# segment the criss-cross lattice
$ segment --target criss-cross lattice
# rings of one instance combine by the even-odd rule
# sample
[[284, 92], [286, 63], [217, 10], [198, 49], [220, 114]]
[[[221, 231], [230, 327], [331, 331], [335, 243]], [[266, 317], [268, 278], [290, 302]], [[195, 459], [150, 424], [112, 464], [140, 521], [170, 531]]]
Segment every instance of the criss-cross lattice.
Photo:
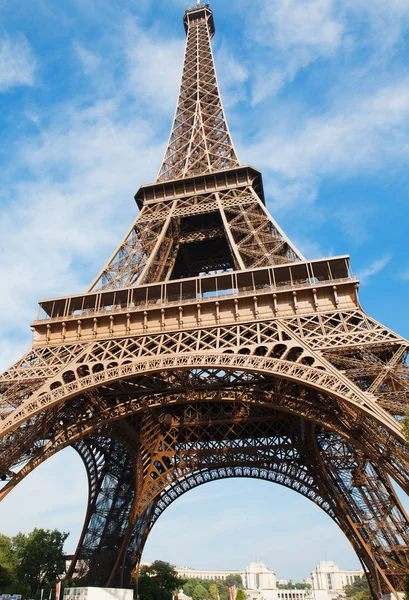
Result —
[[68, 576], [75, 572], [82, 582], [92, 586], [125, 587], [136, 580], [145, 542], [158, 517], [174, 500], [200, 484], [231, 477], [252, 477], [284, 485], [318, 504], [340, 527], [351, 542], [365, 570], [373, 595], [399, 593], [409, 568], [409, 523], [391, 484], [392, 480], [409, 494], [409, 452], [400, 424], [409, 407], [409, 342], [365, 314], [358, 299], [358, 282], [351, 272], [349, 256], [305, 260], [266, 209], [261, 173], [252, 167], [239, 165], [222, 108], [212, 56], [213, 15], [207, 4], [185, 12], [187, 42], [181, 89], [169, 144], [156, 183], [140, 187], [135, 197], [141, 211], [124, 239], [86, 293], [42, 301], [38, 318], [32, 324], [34, 335], [31, 349], [0, 376], [0, 500], [47, 459], [71, 445], [84, 461], [89, 483], [89, 500], [84, 526]]
[[198, 10], [188, 11], [185, 18], [187, 29], [187, 40], [181, 87], [172, 129], [164, 159], [158, 175], [158, 181], [174, 180], [179, 178], [221, 170], [238, 166], [239, 162], [230, 136], [221, 101], [216, 75], [211, 45], [211, 37], [213, 32], [211, 28], [212, 13], [205, 7]]

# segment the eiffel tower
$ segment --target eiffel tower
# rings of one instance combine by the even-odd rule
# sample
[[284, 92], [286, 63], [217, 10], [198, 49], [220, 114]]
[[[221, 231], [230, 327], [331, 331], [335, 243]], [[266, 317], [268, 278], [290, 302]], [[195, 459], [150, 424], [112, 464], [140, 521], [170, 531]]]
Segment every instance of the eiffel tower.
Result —
[[400, 425], [409, 401], [408, 342], [367, 315], [359, 304], [357, 279], [352, 274], [348, 255], [309, 261], [302, 256], [266, 209], [261, 172], [240, 162], [232, 142], [220, 98], [211, 45], [215, 30], [212, 9], [200, 3], [183, 15], [187, 41], [179, 99], [167, 148], [155, 183], [142, 186], [134, 196], [140, 212], [121, 244], [86, 293], [43, 301], [34, 324], [32, 348], [0, 377], [1, 499], [39, 465], [65, 447], [73, 446], [84, 461], [89, 483], [89, 497], [84, 526], [69, 574], [77, 569], [84, 584], [119, 588], [137, 580], [140, 558], [149, 532], [165, 509], [186, 492], [204, 483], [231, 477], [252, 477], [281, 484], [309, 498], [337, 523], [351, 543], [365, 570], [374, 598], [403, 590], [403, 579], [409, 571], [409, 521], [391, 482], [409, 493], [409, 454]]

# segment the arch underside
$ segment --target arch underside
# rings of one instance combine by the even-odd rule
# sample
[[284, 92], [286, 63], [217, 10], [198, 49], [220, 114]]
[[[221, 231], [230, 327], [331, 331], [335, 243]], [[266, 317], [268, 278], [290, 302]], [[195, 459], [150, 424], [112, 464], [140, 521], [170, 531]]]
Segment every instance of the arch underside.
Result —
[[[375, 595], [379, 583], [384, 592], [399, 590], [408, 567], [409, 523], [386, 474], [354, 441], [294, 414], [260, 405], [213, 400], [181, 403], [167, 407], [165, 413], [162, 408], [150, 409], [141, 414], [129, 417], [119, 424], [126, 429], [138, 432], [139, 442], [136, 450], [121, 448], [119, 456], [124, 457], [124, 471], [134, 460], [136, 477], [135, 496], [127, 496], [126, 512], [129, 516], [126, 529], [120, 522], [124, 514], [112, 511], [113, 501], [103, 513], [99, 502], [99, 519], [117, 535], [116, 541], [102, 539], [96, 544], [89, 532], [96, 523], [92, 516], [85, 528], [87, 532], [80, 544], [76, 559], [81, 564], [85, 582], [94, 585], [123, 585], [137, 569], [145, 542], [153, 526], [163, 512], [172, 502], [191, 489], [209, 482], [232, 477], [250, 477], [277, 483], [299, 492], [322, 508], [339, 526], [347, 536], [361, 560]], [[124, 480], [129, 481], [129, 476], [119, 475], [110, 489], [111, 497], [115, 500]], [[99, 443], [109, 444], [114, 431], [97, 432]], [[100, 495], [106, 500], [107, 489], [101, 489]], [[117, 464], [112, 452], [110, 460]]]
[[9, 471], [21, 462], [25, 465], [4, 484], [3, 495], [39, 464], [67, 445], [72, 445], [79, 451], [87, 470], [90, 488], [88, 508], [83, 531], [69, 575], [75, 573], [90, 585], [125, 586], [137, 571], [144, 544], [155, 522], [170, 503], [187, 491], [206, 482], [228, 477], [251, 477], [275, 482], [295, 490], [319, 505], [344, 531], [361, 560], [375, 594], [378, 580], [384, 593], [401, 589], [403, 577], [408, 570], [409, 526], [407, 518], [389, 482], [389, 476], [409, 491], [408, 451], [387, 431], [357, 407], [298, 382], [258, 373], [209, 367], [153, 373], [107, 384], [55, 406], [52, 414], [39, 415], [36, 420], [36, 450], [28, 461], [23, 445], [8, 466]]

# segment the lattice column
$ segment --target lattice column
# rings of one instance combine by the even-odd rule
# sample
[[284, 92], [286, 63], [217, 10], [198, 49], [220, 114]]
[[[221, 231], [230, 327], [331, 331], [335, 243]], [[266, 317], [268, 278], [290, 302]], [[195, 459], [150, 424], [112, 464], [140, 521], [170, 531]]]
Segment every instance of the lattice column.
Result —
[[166, 277], [171, 266], [170, 262], [179, 238], [177, 220], [172, 219], [176, 205], [175, 203], [158, 203], [145, 206], [120, 245], [109, 260], [107, 264], [91, 284], [89, 291], [100, 289], [115, 289], [133, 285], [137, 283], [155, 281]]
[[372, 462], [363, 452], [345, 441], [335, 433], [319, 432], [317, 438], [323, 475], [338, 505], [340, 527], [348, 534], [361, 561], [366, 567], [375, 599], [378, 592], [393, 593], [403, 588], [403, 580], [409, 569], [409, 520], [394, 491], [387, 476], [379, 465]]
[[249, 187], [223, 191], [215, 195], [233, 254], [236, 258], [237, 268], [243, 269], [280, 264], [302, 260], [303, 257], [267, 211], [262, 201], [253, 188]]
[[75, 556], [69, 570], [68, 576], [72, 575], [76, 567], [79, 579], [84, 583], [95, 586], [104, 586], [109, 584], [122, 585], [129, 579], [130, 573], [129, 558], [127, 554], [127, 541], [132, 533], [129, 525], [136, 488], [134, 460], [123, 442], [102, 435], [83, 442], [78, 449], [87, 469], [90, 483], [89, 503], [83, 531]]

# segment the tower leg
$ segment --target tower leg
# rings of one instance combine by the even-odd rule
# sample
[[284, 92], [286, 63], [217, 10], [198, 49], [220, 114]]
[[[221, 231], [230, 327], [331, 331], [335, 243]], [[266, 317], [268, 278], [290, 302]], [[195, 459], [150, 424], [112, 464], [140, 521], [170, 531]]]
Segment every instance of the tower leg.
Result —
[[397, 598], [397, 592], [402, 591], [404, 578], [409, 571], [409, 520], [396, 495], [388, 476], [380, 465], [373, 462], [362, 452], [333, 432], [318, 432], [316, 436], [317, 462], [321, 470], [323, 482], [336, 504], [336, 510], [339, 524], [351, 542], [367, 574], [373, 596], [377, 598], [380, 594], [393, 593]]
[[80, 580], [89, 585], [98, 586], [121, 586], [129, 581], [131, 566], [127, 550], [132, 531], [130, 522], [135, 494], [135, 460], [122, 441], [101, 436], [83, 441], [77, 449], [83, 459], [87, 469], [90, 486], [89, 503], [83, 530], [76, 552], [68, 573], [69, 578], [76, 571]]

